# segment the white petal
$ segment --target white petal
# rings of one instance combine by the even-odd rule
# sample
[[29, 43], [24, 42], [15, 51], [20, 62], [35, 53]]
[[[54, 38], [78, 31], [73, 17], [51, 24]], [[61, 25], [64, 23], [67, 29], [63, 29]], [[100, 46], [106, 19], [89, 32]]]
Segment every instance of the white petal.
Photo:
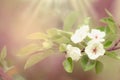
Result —
[[79, 30], [78, 28], [72, 36], [71, 39], [72, 42], [77, 43], [81, 42], [81, 41], [87, 37], [89, 30], [89, 26], [87, 25], [82, 26]]
[[71, 45], [67, 45], [67, 55], [66, 56], [67, 58], [70, 57], [73, 59], [71, 60], [78, 61], [80, 59], [81, 55], [81, 50], [79, 48], [75, 47], [74, 47]]
[[91, 33], [88, 34], [88, 37], [95, 40], [102, 42], [106, 40], [104, 40], [105, 34], [105, 32], [101, 32], [101, 31], [96, 29], [92, 29]]
[[[88, 45], [85, 49], [85, 53], [87, 54], [90, 59], [96, 59], [100, 56], [103, 56], [105, 52], [103, 45], [102, 43], [101, 45], [101, 43], [97, 41], [91, 40], [88, 44]], [[94, 52], [94, 49], [96, 49], [96, 52]]]

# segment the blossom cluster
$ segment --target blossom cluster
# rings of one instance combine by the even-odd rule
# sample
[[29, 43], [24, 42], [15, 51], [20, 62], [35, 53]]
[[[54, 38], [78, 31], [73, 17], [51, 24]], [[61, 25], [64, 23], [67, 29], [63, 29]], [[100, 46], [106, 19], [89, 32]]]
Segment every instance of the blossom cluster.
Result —
[[[80, 48], [80, 47], [73, 46], [72, 44], [68, 44], [66, 47], [66, 53], [67, 51], [66, 58], [71, 57], [72, 60], [77, 61], [85, 54], [87, 55], [89, 59], [94, 60], [95, 60], [99, 57], [104, 55], [105, 54], [105, 50], [103, 44], [103, 43], [105, 40], [104, 38], [106, 34], [104, 33], [106, 32], [103, 32], [97, 29], [90, 29], [89, 25], [85, 25], [81, 26], [79, 29], [78, 28], [72, 36], [71, 35], [71, 40], [74, 44], [78, 44], [82, 45], [81, 43], [83, 42], [87, 45], [85, 45], [83, 50], [81, 49]], [[85, 41], [86, 40], [88, 41]]]

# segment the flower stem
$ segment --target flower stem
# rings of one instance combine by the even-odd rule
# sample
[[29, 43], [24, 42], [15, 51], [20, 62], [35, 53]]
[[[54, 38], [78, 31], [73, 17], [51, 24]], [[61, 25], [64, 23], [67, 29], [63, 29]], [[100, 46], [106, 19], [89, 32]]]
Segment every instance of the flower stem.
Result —
[[110, 48], [106, 50], [108, 51], [112, 51], [120, 49], [120, 47], [117, 47], [120, 42], [120, 38], [113, 46], [113, 47]]
[[112, 51], [120, 49], [120, 47], [114, 47], [116, 48], [111, 48], [106, 51]]

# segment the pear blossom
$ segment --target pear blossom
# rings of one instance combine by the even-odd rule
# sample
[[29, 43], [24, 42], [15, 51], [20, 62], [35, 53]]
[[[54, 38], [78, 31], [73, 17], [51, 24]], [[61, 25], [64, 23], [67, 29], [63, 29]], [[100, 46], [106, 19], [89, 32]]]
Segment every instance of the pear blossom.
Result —
[[81, 55], [81, 50], [77, 47], [73, 47], [73, 46], [69, 44], [70, 45], [67, 45], [66, 49], [67, 53], [66, 56], [67, 58], [70, 57], [73, 59], [71, 60], [78, 61], [80, 59]]
[[85, 53], [87, 54], [90, 59], [94, 60], [98, 58], [99, 56], [103, 56], [105, 52], [105, 50], [103, 44], [98, 41], [92, 40], [88, 43], [88, 45], [85, 49]]
[[92, 29], [91, 33], [88, 34], [88, 37], [94, 40], [100, 41], [101, 42], [105, 41], [104, 36], [105, 38], [105, 32], [101, 32], [101, 31], [96, 29]]
[[72, 34], [71, 40], [72, 42], [77, 43], [81, 42], [81, 41], [87, 37], [89, 30], [89, 25], [83, 25], [83, 26], [79, 28], [81, 29], [77, 29], [73, 35]]

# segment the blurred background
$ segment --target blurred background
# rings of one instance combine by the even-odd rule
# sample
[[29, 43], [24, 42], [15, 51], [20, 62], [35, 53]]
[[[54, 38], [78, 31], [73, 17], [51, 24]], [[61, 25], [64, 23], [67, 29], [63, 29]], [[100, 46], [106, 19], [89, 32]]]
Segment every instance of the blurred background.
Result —
[[80, 66], [75, 66], [75, 71], [71, 74], [69, 74], [65, 72], [62, 66], [62, 62], [64, 59], [64, 55], [60, 54], [61, 55], [55, 55], [51, 56], [39, 63], [26, 70], [23, 69], [25, 61], [25, 60], [16, 57], [16, 54], [18, 50], [30, 42], [30, 41], [26, 39], [26, 36], [32, 33], [37, 32], [44, 32], [48, 29], [55, 27], [58, 28], [62, 28], [64, 23], [63, 22], [64, 18], [70, 13], [74, 11], [79, 12], [80, 16], [80, 20], [82, 20], [86, 17], [90, 17], [92, 18], [95, 25], [99, 25], [99, 19], [104, 17], [108, 15], [105, 13], [105, 9], [109, 10], [113, 15], [118, 25], [120, 21], [120, 12], [119, 8], [120, 0], [0, 0], [0, 50], [5, 45], [7, 46], [8, 54], [8, 59], [13, 63], [11, 64], [15, 65], [15, 70], [18, 72], [16, 73], [20, 75], [26, 80], [120, 80], [120, 75], [119, 77], [120, 71], [120, 62], [116, 60], [112, 59], [106, 57], [106, 60], [102, 61], [104, 62], [104, 67], [105, 67], [102, 73], [98, 74], [96, 74], [92, 71], [88, 72], [84, 72], [81, 68]]

